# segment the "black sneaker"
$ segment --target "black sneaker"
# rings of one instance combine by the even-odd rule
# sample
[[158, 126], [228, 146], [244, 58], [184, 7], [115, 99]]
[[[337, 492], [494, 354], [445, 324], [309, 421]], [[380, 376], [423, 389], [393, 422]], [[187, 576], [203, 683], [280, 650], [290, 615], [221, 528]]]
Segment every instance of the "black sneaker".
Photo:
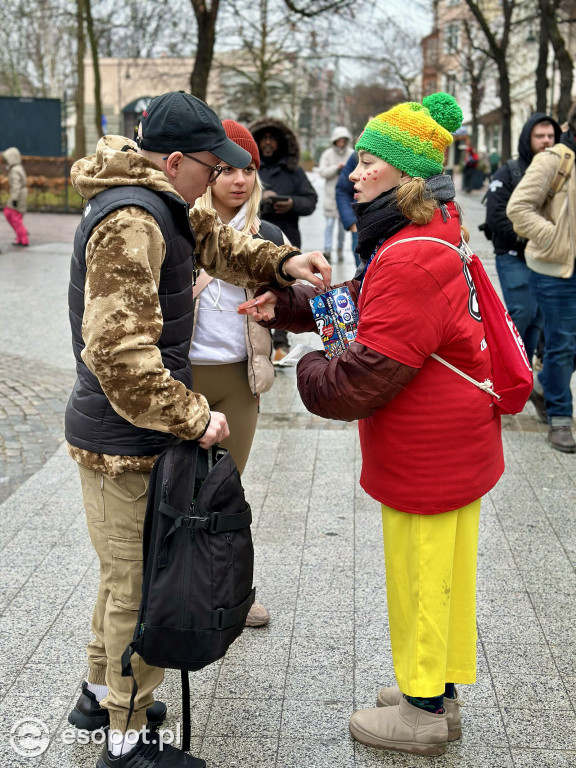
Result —
[[[109, 713], [107, 709], [101, 707], [94, 694], [88, 689], [86, 680], [81, 685], [81, 694], [77, 701], [75, 706], [68, 716], [68, 722], [78, 728], [83, 730], [92, 731], [108, 727], [109, 725]], [[163, 702], [155, 701], [153, 705], [147, 709], [148, 726], [152, 729], [158, 728], [164, 721], [166, 717], [167, 707]]]
[[145, 732], [140, 738], [137, 744], [129, 752], [122, 756], [116, 758], [110, 754], [105, 743], [101, 756], [96, 763], [96, 768], [153, 768], [157, 765], [161, 768], [206, 768], [206, 761], [193, 757], [167, 744], [161, 744], [157, 734]]

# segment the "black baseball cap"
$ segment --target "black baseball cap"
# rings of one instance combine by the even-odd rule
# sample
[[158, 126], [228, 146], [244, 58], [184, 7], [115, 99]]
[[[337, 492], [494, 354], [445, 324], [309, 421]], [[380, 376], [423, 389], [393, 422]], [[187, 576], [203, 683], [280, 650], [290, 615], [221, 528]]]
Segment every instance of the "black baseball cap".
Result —
[[191, 153], [205, 151], [210, 151], [224, 162], [234, 167], [245, 168], [251, 161], [251, 155], [237, 144], [228, 138], [220, 120], [216, 114], [206, 103], [194, 96], [183, 91], [174, 91], [154, 98], [143, 113], [141, 120], [141, 135], [138, 139], [138, 144], [142, 149], [169, 154], [176, 151]]

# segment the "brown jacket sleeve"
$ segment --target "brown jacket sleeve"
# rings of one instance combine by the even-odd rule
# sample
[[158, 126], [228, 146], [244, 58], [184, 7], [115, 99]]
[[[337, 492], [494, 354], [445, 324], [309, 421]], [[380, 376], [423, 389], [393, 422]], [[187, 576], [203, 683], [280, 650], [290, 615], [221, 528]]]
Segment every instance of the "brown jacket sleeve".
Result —
[[[277, 297], [276, 311], [274, 320], [259, 323], [264, 327], [290, 331], [294, 333], [311, 332], [317, 332], [317, 327], [312, 314], [309, 299], [324, 292], [308, 284], [298, 283], [290, 287], [283, 289], [264, 287], [257, 291], [255, 295], [259, 295], [270, 289]], [[357, 306], [360, 285], [359, 281], [353, 280], [330, 287], [348, 287], [353, 301]]]
[[417, 374], [419, 369], [407, 366], [383, 355], [357, 342], [353, 342], [340, 357], [328, 361], [322, 352], [312, 352], [304, 356], [298, 364], [297, 373], [298, 389], [303, 402], [310, 412], [328, 419], [349, 421], [367, 418], [377, 409], [384, 406], [405, 389], [408, 384]]

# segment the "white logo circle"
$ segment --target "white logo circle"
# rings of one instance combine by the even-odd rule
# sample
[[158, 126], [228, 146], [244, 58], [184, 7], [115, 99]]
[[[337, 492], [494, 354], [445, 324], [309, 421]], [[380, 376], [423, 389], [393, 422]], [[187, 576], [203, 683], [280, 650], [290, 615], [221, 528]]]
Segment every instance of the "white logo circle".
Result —
[[17, 754], [26, 757], [35, 757], [44, 753], [48, 747], [49, 743], [49, 732], [45, 723], [39, 719], [32, 717], [28, 717], [19, 720], [14, 724], [11, 730], [10, 741], [12, 747]]

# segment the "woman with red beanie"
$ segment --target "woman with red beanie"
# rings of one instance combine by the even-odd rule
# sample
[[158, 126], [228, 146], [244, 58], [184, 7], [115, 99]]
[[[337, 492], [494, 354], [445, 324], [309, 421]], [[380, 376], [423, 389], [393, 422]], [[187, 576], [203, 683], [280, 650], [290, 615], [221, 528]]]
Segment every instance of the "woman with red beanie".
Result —
[[[272, 344], [270, 331], [261, 327], [251, 319], [237, 314], [236, 309], [240, 303], [253, 296], [253, 292], [212, 278], [202, 270], [194, 285], [195, 321], [189, 357], [191, 362], [195, 389], [206, 397], [211, 408], [225, 414], [231, 434], [222, 444], [230, 452], [241, 474], [247, 462], [257, 423], [259, 395], [270, 389], [274, 381], [274, 370], [271, 360]], [[251, 154], [252, 161], [244, 168], [236, 168], [226, 165], [217, 180], [196, 203], [197, 207], [211, 208], [216, 210], [222, 222], [240, 231], [281, 245], [286, 241], [280, 229], [271, 223], [259, 221], [257, 215], [263, 190], [258, 175], [260, 160], [258, 148], [250, 132], [242, 125], [232, 120], [224, 120], [223, 125], [228, 137]], [[246, 621], [247, 626], [261, 626], [269, 622], [269, 614], [263, 605], [254, 602]]]

